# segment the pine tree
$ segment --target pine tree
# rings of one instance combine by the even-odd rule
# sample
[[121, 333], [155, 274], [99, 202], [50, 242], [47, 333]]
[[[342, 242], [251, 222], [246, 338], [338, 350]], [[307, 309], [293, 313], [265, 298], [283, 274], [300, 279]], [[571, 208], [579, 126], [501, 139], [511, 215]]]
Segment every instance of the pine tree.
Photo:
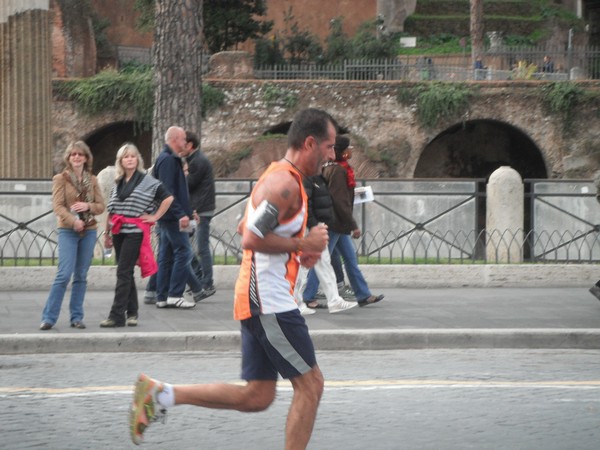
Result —
[[155, 158], [164, 146], [164, 134], [169, 126], [176, 125], [201, 135], [201, 119], [202, 81], [201, 77], [202, 43], [202, 10], [203, 4], [202, 0], [157, 0], [155, 6], [154, 41], [152, 54], [154, 71], [155, 91], [155, 103], [152, 123], [153, 131], [152, 153]]

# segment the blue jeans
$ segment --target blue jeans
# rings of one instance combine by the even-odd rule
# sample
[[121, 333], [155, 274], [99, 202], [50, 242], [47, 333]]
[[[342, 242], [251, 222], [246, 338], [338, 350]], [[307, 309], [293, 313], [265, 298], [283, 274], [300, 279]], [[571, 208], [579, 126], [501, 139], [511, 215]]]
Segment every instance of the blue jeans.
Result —
[[212, 219], [212, 216], [200, 216], [196, 232], [196, 239], [197, 253], [199, 257], [200, 269], [196, 272], [197, 276], [201, 270], [202, 275], [200, 281], [202, 288], [209, 288], [213, 286], [213, 262], [211, 250], [209, 245], [210, 229], [210, 223]]
[[337, 249], [333, 249], [335, 250], [331, 254], [331, 266], [333, 267], [336, 277], [336, 281], [339, 285], [339, 283], [344, 283], [344, 275], [341, 258]]
[[87, 286], [87, 274], [92, 260], [97, 234], [96, 230], [88, 230], [81, 235], [70, 228], [59, 228], [58, 233], [58, 246], [59, 254], [57, 274], [50, 290], [42, 316], [42, 321], [53, 325], [57, 322], [66, 290], [72, 275], [73, 279], [69, 307], [71, 323], [80, 321], [84, 318], [83, 304]]
[[191, 266], [192, 254], [192, 250], [188, 233], [179, 231], [179, 225], [178, 221], [165, 221], [160, 223], [159, 233], [160, 237], [158, 263], [159, 268], [156, 279], [157, 287], [157, 300], [163, 301], [170, 297], [174, 297], [178, 298], [183, 296], [186, 284], [189, 284], [192, 291], [196, 292], [201, 290], [200, 282], [193, 273]]
[[[337, 233], [329, 230], [329, 242], [328, 246], [330, 254], [334, 251], [334, 249], [338, 251], [343, 259], [344, 266], [349, 280], [356, 297], [360, 301], [364, 300], [371, 296], [369, 288], [359, 268], [355, 250], [350, 235]], [[311, 269], [309, 273], [306, 287], [303, 296], [304, 302], [309, 302], [315, 298], [319, 283], [315, 271]]]

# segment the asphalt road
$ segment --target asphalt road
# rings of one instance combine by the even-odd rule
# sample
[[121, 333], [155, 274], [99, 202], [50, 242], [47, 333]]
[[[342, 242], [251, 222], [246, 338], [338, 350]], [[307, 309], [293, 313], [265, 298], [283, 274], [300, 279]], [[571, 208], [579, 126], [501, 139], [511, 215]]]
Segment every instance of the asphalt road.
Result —
[[[596, 449], [600, 440], [600, 350], [459, 349], [455, 350], [418, 350], [318, 352], [318, 359], [326, 379], [326, 387], [309, 449], [379, 450], [406, 449]], [[9, 449], [127, 449], [135, 447], [129, 440], [126, 420], [133, 382], [140, 371], [172, 383], [186, 383], [222, 381], [239, 382], [239, 355], [235, 352], [204, 353], [196, 352], [173, 353], [90, 353], [0, 356], [0, 422], [2, 426], [2, 447]], [[268, 411], [251, 414], [178, 406], [169, 411], [166, 424], [153, 424], [147, 432], [144, 448], [248, 450], [283, 449], [283, 428], [292, 393], [289, 384], [281, 382], [277, 399]]]

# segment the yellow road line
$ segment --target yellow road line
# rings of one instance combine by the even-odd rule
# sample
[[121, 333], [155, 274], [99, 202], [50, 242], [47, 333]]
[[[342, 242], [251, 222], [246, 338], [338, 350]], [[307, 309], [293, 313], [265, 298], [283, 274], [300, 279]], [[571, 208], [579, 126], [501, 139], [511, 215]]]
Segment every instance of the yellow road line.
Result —
[[[600, 380], [565, 380], [545, 381], [541, 380], [523, 381], [475, 380], [410, 380], [351, 380], [325, 381], [325, 388], [435, 388], [547, 388], [600, 388]], [[60, 388], [38, 387], [0, 387], [0, 395], [57, 395], [103, 393], [133, 392], [133, 385], [125, 386], [89, 386]], [[291, 388], [289, 381], [284, 380], [277, 383], [280, 388]], [[242, 385], [244, 383], [239, 381], [232, 384]]]

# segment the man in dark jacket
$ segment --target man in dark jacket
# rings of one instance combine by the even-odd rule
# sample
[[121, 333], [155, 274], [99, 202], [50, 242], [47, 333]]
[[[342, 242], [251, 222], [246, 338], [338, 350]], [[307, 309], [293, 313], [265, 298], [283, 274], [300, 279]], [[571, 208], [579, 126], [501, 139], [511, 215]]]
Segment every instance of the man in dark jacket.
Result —
[[[355, 249], [351, 241], [351, 236], [357, 239], [360, 235], [360, 231], [353, 216], [354, 188], [356, 184], [353, 170], [348, 161], [351, 157], [350, 140], [345, 136], [337, 136], [334, 147], [335, 155], [335, 161], [330, 161], [323, 166], [323, 177], [326, 181], [333, 202], [334, 220], [333, 224], [328, 228], [329, 238], [328, 246], [330, 253], [337, 249], [344, 260], [344, 266], [350, 282], [357, 298], [359, 306], [367, 306], [381, 301], [384, 296], [380, 295], [376, 296], [371, 294], [367, 283], [359, 268]], [[310, 298], [316, 294], [318, 283], [315, 275], [311, 273], [308, 278], [304, 298]]]
[[200, 265], [199, 270], [195, 272], [200, 281], [202, 288], [198, 298], [202, 299], [213, 295], [216, 291], [213, 282], [213, 260], [209, 244], [210, 230], [210, 224], [216, 208], [215, 199], [215, 185], [212, 165], [209, 159], [199, 149], [199, 138], [194, 132], [186, 131], [186, 148], [185, 155], [188, 166], [188, 174], [187, 179], [191, 208], [198, 217], [198, 222], [196, 232], [196, 247]]
[[190, 227], [190, 220], [192, 216], [187, 185], [180, 155], [185, 151], [186, 137], [185, 131], [181, 127], [173, 126], [167, 130], [165, 137], [166, 145], [154, 164], [153, 176], [162, 182], [168, 191], [172, 193], [174, 199], [169, 209], [159, 221], [159, 234], [160, 238], [158, 262], [159, 268], [157, 275], [157, 299], [156, 304], [158, 308], [170, 307], [185, 308], [191, 308], [195, 306], [195, 301], [185, 299], [183, 295], [186, 285], [189, 284], [196, 298], [201, 289], [200, 283], [192, 271], [191, 267], [192, 251], [188, 231], [183, 231]]
[[[325, 223], [331, 229], [334, 221], [331, 197], [325, 179], [320, 175], [303, 178], [303, 185], [308, 198], [308, 209], [307, 230], [321, 223]], [[330, 262], [330, 255], [328, 251], [324, 251], [312, 270], [315, 271], [327, 300], [327, 307], [330, 313], [343, 312], [359, 305], [355, 302], [349, 302], [342, 299], [338, 293], [335, 273]], [[294, 294], [302, 315], [313, 314], [315, 309], [324, 308], [312, 295], [307, 298], [303, 294], [308, 272], [306, 268], [301, 267], [298, 275]]]

